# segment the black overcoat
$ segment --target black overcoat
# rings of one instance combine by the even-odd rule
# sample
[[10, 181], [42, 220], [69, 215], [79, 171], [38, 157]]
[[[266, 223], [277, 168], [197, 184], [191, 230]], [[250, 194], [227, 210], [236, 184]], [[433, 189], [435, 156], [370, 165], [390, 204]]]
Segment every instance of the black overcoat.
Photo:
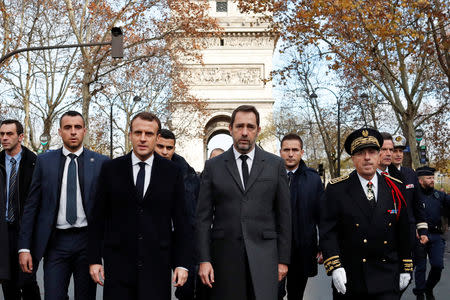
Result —
[[319, 223], [319, 206], [320, 200], [323, 194], [323, 185], [320, 177], [314, 169], [307, 167], [303, 160], [301, 160], [298, 168], [294, 174], [293, 182], [290, 187], [291, 193], [292, 216], [293, 228], [293, 251], [298, 251], [297, 255], [301, 258], [300, 266], [303, 270], [304, 275], [310, 277], [317, 275], [317, 261], [316, 256], [318, 252], [317, 227]]
[[5, 217], [6, 213], [6, 193], [4, 173], [5, 172], [3, 164], [0, 164], [0, 216], [0, 233], [0, 282], [3, 280], [7, 280], [10, 278], [9, 245], [8, 230]]
[[[339, 267], [337, 259], [345, 270], [347, 277], [347, 295], [358, 294], [369, 294], [393, 292], [399, 292], [399, 272], [412, 271], [412, 266], [409, 236], [409, 228], [407, 212], [404, 206], [398, 219], [395, 213], [391, 213], [394, 208], [392, 196], [383, 176], [378, 174], [378, 187], [376, 208], [371, 208], [355, 170], [347, 179], [336, 180], [329, 184], [321, 201], [320, 232], [320, 246], [324, 256], [326, 266], [328, 261], [333, 261], [333, 265]], [[403, 184], [394, 181], [400, 191], [404, 193]]]
[[138, 196], [133, 177], [131, 153], [107, 162], [103, 165], [99, 178], [95, 204], [92, 217], [89, 223], [89, 235], [88, 258], [90, 264], [101, 264], [104, 259], [105, 278], [104, 298], [109, 300], [120, 299], [110, 292], [110, 287], [117, 286], [136, 286], [137, 299], [169, 300], [171, 293], [171, 269], [170, 260], [172, 251], [173, 265], [177, 267], [189, 267], [192, 263], [192, 229], [188, 222], [184, 201], [184, 190], [183, 177], [180, 169], [172, 162], [154, 153], [154, 159], [151, 171], [150, 183], [144, 198]]
[[[36, 154], [24, 146], [20, 146], [22, 147], [22, 154], [19, 166], [18, 175], [18, 186], [17, 184], [19, 204], [18, 206], [19, 212], [19, 223], [22, 217], [24, 205], [25, 205], [25, 201], [28, 195], [32, 179], [32, 177], [36, 161]], [[0, 161], [3, 165], [5, 162], [5, 152], [4, 150], [0, 152]]]

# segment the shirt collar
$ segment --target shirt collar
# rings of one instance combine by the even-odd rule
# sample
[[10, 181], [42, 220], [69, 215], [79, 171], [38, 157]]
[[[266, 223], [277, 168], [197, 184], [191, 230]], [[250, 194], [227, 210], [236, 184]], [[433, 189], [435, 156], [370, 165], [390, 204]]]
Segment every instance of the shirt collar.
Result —
[[83, 153], [84, 147], [82, 147], [78, 150], [76, 152], [72, 152], [68, 150], [68, 149], [63, 146], [62, 148], [62, 152], [64, 156], [67, 156], [72, 153], [76, 155], [78, 157]]
[[389, 174], [388, 168], [387, 166], [385, 170], [380, 170], [382, 169], [377, 168], [377, 171], [380, 175], [383, 171], [384, 172], [388, 174]]
[[[132, 165], [134, 166], [143, 161], [141, 160], [135, 155], [134, 151], [133, 150], [131, 154]], [[153, 161], [154, 159], [154, 155], [152, 154], [148, 159], [144, 161], [147, 165], [152, 166]]]
[[298, 169], [298, 167], [296, 168], [295, 169], [291, 171], [291, 170], [286, 169], [286, 173], [288, 174], [290, 172], [295, 173]]
[[11, 156], [6, 153], [6, 150], [5, 152], [5, 156], [7, 161], [10, 161], [12, 157], [13, 158], [17, 161], [15, 162], [19, 162], [21, 158], [22, 152], [22, 148], [19, 153], [14, 156]]
[[[245, 154], [246, 155], [250, 158], [249, 159], [253, 161], [254, 160], [255, 152], [256, 145], [251, 151]], [[235, 156], [235, 160], [239, 159], [242, 154], [236, 150], [234, 146], [232, 146], [234, 155]]]
[[370, 181], [372, 182], [373, 186], [377, 187], [378, 177], [376, 173], [373, 178], [371, 180], [368, 180], [364, 178], [357, 173], [358, 177], [360, 181], [363, 186], [367, 186], [367, 183]]

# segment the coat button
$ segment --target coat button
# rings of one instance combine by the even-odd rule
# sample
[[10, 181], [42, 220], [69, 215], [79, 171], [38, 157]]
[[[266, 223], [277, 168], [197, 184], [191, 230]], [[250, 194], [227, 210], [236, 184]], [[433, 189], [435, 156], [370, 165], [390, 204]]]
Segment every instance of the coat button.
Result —
[[389, 243], [386, 241], [383, 242], [385, 245]]
[[367, 239], [364, 239], [363, 242], [366, 243], [367, 243]]
[[389, 223], [388, 226], [391, 227], [392, 223]]
[[386, 262], [386, 259], [382, 259], [382, 262]]
[[365, 258], [361, 260], [363, 261], [361, 262], [364, 262], [365, 264], [366, 260]]
[[357, 227], [359, 227], [359, 224], [357, 223], [354, 225]]

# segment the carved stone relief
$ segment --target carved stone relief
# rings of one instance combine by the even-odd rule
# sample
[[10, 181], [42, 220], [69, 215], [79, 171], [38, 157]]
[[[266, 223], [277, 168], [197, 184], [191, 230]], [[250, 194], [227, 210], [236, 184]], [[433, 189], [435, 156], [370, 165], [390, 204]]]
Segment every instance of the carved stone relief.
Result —
[[262, 77], [263, 79], [263, 65], [253, 65], [249, 66], [235, 65], [207, 65], [204, 67], [193, 67], [187, 68], [184, 72], [184, 78], [188, 85], [203, 86], [262, 86], [263, 84]]

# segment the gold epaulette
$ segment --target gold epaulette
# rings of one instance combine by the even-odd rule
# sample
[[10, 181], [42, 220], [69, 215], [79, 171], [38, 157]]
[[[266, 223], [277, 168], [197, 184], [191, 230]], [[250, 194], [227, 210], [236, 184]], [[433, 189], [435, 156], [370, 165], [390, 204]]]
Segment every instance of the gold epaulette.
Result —
[[403, 182], [402, 181], [387, 174], [383, 174], [384, 176], [389, 178], [393, 180], [399, 182], [397, 183], [403, 184]]
[[332, 271], [342, 266], [338, 255], [330, 257], [324, 261], [324, 266], [326, 270], [326, 272], [329, 276], [332, 272]]
[[412, 259], [404, 259], [402, 260], [403, 264], [403, 271], [406, 272], [413, 272], [413, 263]]
[[331, 179], [329, 182], [331, 184], [335, 184], [339, 182], [341, 182], [349, 178], [349, 175], [344, 175], [346, 176], [343, 176]]

